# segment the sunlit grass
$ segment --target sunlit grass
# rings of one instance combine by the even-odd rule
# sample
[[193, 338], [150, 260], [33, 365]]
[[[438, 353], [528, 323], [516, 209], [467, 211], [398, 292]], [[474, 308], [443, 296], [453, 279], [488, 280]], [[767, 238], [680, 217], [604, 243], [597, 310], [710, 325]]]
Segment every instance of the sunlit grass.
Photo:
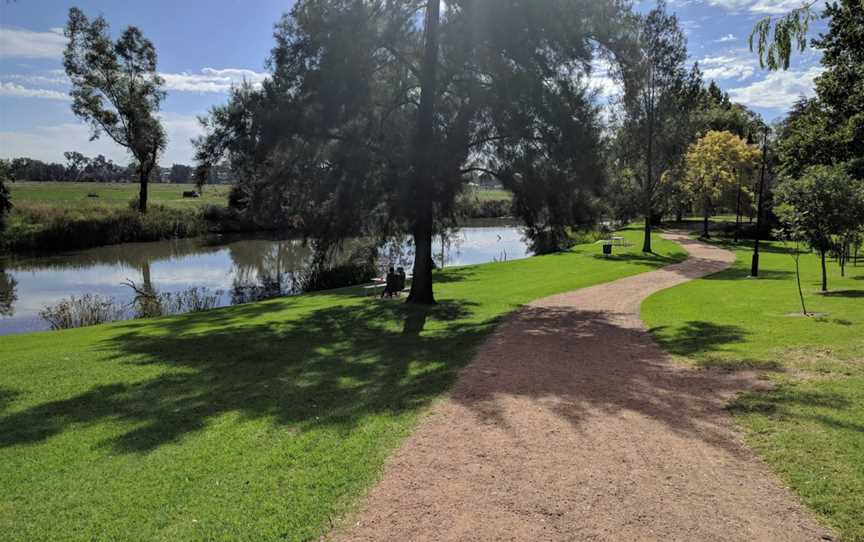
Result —
[[837, 265], [830, 266], [829, 295], [821, 295], [819, 259], [811, 254], [800, 259], [808, 310], [819, 317], [801, 317], [792, 259], [781, 244], [768, 245], [761, 258], [761, 279], [748, 278], [752, 251], [749, 246], [738, 249], [738, 261], [733, 269], [656, 294], [644, 302], [641, 314], [659, 342], [671, 352], [690, 359], [700, 365], [729, 369], [761, 369], [776, 386], [775, 391], [745, 394], [731, 405], [751, 444], [827, 523], [841, 532], [845, 540], [864, 540], [864, 339], [864, 267], [847, 266], [847, 277], [842, 278]]
[[[83, 329], [0, 338], [0, 531], [7, 540], [88, 539], [308, 540], [317, 538], [378, 478], [386, 455], [406, 437], [429, 402], [442, 395], [501, 316], [536, 298], [637, 274], [684, 258], [682, 248], [658, 238], [653, 241], [657, 255], [644, 255], [633, 248], [605, 260], [598, 245], [584, 245], [564, 254], [443, 271], [437, 276], [439, 305], [431, 310], [363, 297], [355, 290], [334, 291], [157, 320], [129, 322]], [[639, 230], [627, 230], [625, 234], [638, 247]]]

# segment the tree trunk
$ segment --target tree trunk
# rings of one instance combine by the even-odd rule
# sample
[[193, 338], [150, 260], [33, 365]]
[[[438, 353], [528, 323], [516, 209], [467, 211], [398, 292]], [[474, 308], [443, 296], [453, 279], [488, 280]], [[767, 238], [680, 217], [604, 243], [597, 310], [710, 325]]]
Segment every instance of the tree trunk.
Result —
[[797, 252], [797, 246], [796, 248], [795, 263], [797, 284], [799, 296], [804, 317], [808, 315], [808, 312], [806, 308], [805, 300], [801, 283], [800, 266], [800, 253]]
[[643, 245], [643, 252], [648, 253], [652, 253], [651, 236], [652, 232], [652, 228], [651, 224], [652, 214], [650, 210], [646, 213], [645, 220], [644, 236]]
[[738, 184], [737, 188], [736, 209], [736, 221], [734, 237], [734, 242], [737, 244], [739, 241], [740, 233], [741, 211], [741, 200], [742, 194], [741, 177], [741, 173], [742, 172], [738, 171]]
[[142, 167], [139, 171], [139, 177], [140, 187], [139, 192], [138, 211], [143, 214], [147, 212], [148, 185], [150, 170], [146, 170]]
[[415, 144], [415, 223], [413, 232], [415, 245], [415, 258], [411, 291], [408, 298], [408, 304], [435, 304], [432, 273], [433, 265], [432, 233], [433, 227], [433, 191], [431, 186], [435, 179], [431, 154], [431, 149], [434, 144], [434, 125], [435, 99], [437, 91], [438, 41], [440, 14], [440, 0], [432, 0], [427, 3], [425, 27], [425, 49], [421, 72], [421, 92]]
[[822, 277], [822, 291], [827, 293], [828, 289], [827, 275], [826, 256], [826, 250], [820, 250], [821, 261]]

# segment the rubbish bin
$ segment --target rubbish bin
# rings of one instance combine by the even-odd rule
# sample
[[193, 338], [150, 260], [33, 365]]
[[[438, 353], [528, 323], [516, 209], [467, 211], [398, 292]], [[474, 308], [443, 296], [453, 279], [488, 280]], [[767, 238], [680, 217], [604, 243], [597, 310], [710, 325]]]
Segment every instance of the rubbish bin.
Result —
[[610, 243], [605, 243], [601, 246], [603, 246], [603, 252], [604, 256], [608, 256], [613, 254], [612, 253], [613, 245]]

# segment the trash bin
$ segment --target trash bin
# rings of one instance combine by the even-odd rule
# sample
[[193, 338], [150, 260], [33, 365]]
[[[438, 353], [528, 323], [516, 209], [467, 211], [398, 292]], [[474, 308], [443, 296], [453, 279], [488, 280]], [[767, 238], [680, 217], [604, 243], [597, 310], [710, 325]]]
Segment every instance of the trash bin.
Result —
[[603, 246], [603, 252], [604, 256], [607, 256], [612, 255], [612, 251], [613, 245], [610, 243], [604, 243]]

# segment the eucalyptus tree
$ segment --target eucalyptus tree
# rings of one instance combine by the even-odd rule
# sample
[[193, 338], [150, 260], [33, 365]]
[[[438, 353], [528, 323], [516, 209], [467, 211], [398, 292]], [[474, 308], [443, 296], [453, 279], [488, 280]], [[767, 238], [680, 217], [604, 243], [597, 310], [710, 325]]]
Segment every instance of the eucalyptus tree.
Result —
[[495, 176], [516, 192], [517, 207], [540, 235], [579, 222], [586, 192], [603, 180], [598, 176], [599, 123], [586, 78], [598, 43], [617, 43], [614, 28], [623, 18], [623, 6], [616, 2], [571, 1], [453, 0], [443, 12], [438, 1], [404, 0], [301, 0], [276, 24], [276, 42], [269, 63], [273, 76], [259, 89], [236, 90], [230, 104], [215, 109], [205, 121], [206, 135], [198, 143], [201, 169], [225, 156], [242, 174], [254, 212], [273, 217], [315, 239], [319, 249], [327, 251], [349, 236], [411, 234], [415, 247], [414, 279], [409, 303], [433, 303], [431, 236], [452, 220], [455, 199], [472, 175], [482, 171]]
[[619, 132], [618, 145], [639, 185], [645, 222], [643, 252], [651, 252], [651, 239], [652, 223], [661, 193], [663, 173], [674, 168], [681, 159], [698, 128], [692, 115], [698, 108], [702, 85], [701, 74], [697, 66], [687, 69], [686, 38], [675, 15], [667, 13], [665, 1], [661, 0], [654, 9], [638, 20], [636, 41], [640, 45], [634, 58], [624, 60], [618, 73], [624, 84], [624, 121]]
[[157, 71], [157, 56], [154, 46], [137, 27], [129, 26], [115, 43], [111, 38], [107, 21], [101, 16], [90, 21], [80, 9], [72, 7], [64, 33], [68, 41], [64, 54], [64, 68], [71, 82], [72, 112], [89, 124], [91, 129], [91, 141], [104, 134], [129, 152], [135, 161], [140, 187], [138, 207], [143, 214], [147, 210], [148, 181], [167, 142], [165, 131], [157, 115], [164, 97], [163, 82]]

